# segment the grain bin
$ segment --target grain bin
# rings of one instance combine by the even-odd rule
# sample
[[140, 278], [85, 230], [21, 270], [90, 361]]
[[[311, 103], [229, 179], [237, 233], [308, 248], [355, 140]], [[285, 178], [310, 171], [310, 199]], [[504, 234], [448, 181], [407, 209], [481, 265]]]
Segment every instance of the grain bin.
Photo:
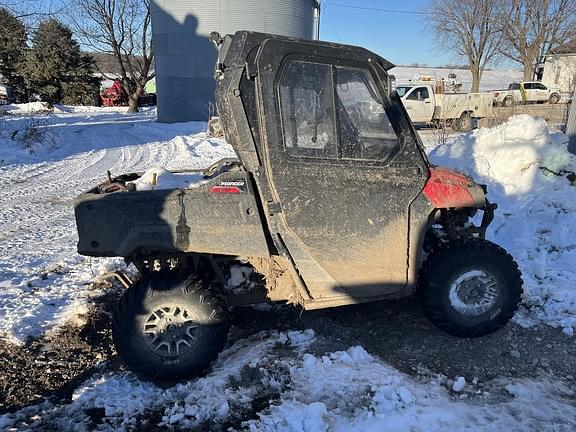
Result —
[[319, 25], [319, 0], [154, 0], [152, 4], [152, 23], [158, 108], [158, 121], [163, 122], [175, 122], [195, 120], [207, 120], [213, 106], [214, 87], [213, 71], [217, 52], [208, 39], [208, 35], [215, 30], [223, 35], [240, 30], [250, 30], [308, 39], [316, 38]]

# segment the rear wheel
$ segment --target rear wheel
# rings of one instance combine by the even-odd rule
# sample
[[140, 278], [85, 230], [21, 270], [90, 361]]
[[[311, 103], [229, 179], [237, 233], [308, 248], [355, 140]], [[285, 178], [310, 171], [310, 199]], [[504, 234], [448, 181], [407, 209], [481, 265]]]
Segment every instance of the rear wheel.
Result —
[[556, 94], [552, 94], [549, 98], [549, 103], [551, 104], [555, 104], [559, 102], [560, 98], [560, 96]]
[[138, 374], [156, 381], [174, 381], [197, 374], [203, 370], [215, 359], [225, 343], [229, 327], [228, 313], [224, 300], [216, 290], [208, 286], [196, 277], [177, 272], [154, 272], [144, 277], [125, 292], [116, 309], [113, 318], [113, 337], [119, 356], [128, 367]]
[[516, 311], [522, 295], [522, 279], [516, 263], [504, 249], [486, 240], [474, 239], [449, 241], [430, 254], [420, 271], [418, 291], [425, 313], [436, 326], [450, 334], [461, 337], [478, 337], [494, 332], [506, 324]]
[[472, 130], [472, 118], [469, 112], [464, 112], [457, 121], [457, 126], [456, 128], [457, 130], [466, 132]]

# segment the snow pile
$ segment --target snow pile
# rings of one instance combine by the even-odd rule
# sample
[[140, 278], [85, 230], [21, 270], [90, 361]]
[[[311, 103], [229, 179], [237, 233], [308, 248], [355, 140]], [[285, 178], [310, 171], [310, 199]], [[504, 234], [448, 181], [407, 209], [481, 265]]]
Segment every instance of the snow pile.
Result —
[[316, 339], [312, 330], [284, 332], [264, 332], [239, 341], [222, 353], [208, 375], [164, 390], [148, 383], [140, 381], [130, 373], [94, 377], [75, 391], [70, 404], [58, 405], [47, 402], [0, 417], [0, 428], [21, 430], [100, 431], [157, 430], [214, 430], [264, 432], [357, 432], [391, 430], [404, 431], [438, 431], [452, 429], [482, 431], [565, 430], [576, 423], [576, 407], [565, 402], [575, 396], [565, 385], [554, 381], [504, 380], [487, 383], [482, 390], [468, 388], [462, 376], [454, 384], [461, 393], [455, 393], [446, 377], [423, 381], [415, 380], [378, 360], [359, 346], [318, 356], [309, 353]]
[[432, 162], [457, 169], [468, 174], [479, 182], [488, 184], [488, 198], [499, 205], [495, 219], [488, 231], [488, 238], [506, 248], [518, 262], [523, 275], [525, 292], [523, 306], [515, 318], [518, 323], [526, 325], [542, 322], [563, 328], [567, 335], [572, 334], [576, 323], [576, 288], [573, 283], [576, 279], [576, 237], [573, 230], [576, 225], [576, 189], [565, 177], [546, 174], [539, 168], [543, 166], [557, 172], [563, 169], [576, 171], [576, 160], [567, 150], [565, 134], [551, 132], [543, 120], [520, 114], [504, 124], [491, 129], [481, 129], [471, 134], [460, 136], [450, 143], [434, 148], [429, 155]]
[[45, 102], [29, 102], [31, 103], [18, 104], [14, 104], [0, 105], [0, 111], [5, 111], [11, 114], [15, 114], [19, 115], [24, 114], [47, 113], [50, 113], [54, 111], [54, 109], [49, 103]]
[[566, 167], [571, 160], [565, 146], [560, 146], [567, 141], [563, 134], [552, 134], [544, 120], [525, 115], [519, 115], [511, 118], [504, 124], [491, 129], [481, 129], [471, 134], [461, 136], [448, 145], [435, 148], [429, 156], [435, 163], [451, 166], [470, 174], [475, 178], [497, 184], [503, 191], [505, 195], [515, 195], [529, 193], [539, 181], [539, 167], [552, 164], [551, 169], [558, 170]]

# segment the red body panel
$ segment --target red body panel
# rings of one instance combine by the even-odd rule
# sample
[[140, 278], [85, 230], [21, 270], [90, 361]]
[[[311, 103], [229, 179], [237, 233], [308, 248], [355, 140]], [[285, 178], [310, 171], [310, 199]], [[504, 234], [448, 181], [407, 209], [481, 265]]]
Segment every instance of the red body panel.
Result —
[[454, 171], [445, 168], [437, 167], [430, 167], [430, 176], [423, 190], [425, 195], [436, 208], [469, 207], [476, 207], [477, 203], [470, 191], [470, 188], [476, 186], [470, 179], [463, 175]]

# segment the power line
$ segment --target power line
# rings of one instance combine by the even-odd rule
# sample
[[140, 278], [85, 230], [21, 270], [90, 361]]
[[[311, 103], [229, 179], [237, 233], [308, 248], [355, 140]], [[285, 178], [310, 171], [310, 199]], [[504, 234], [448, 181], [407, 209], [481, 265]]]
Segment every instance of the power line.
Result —
[[409, 14], [422, 15], [426, 15], [431, 14], [427, 12], [415, 11], [410, 11], [400, 10], [386, 9], [370, 7], [357, 6], [353, 5], [349, 5], [338, 3], [329, 2], [326, 0], [323, 2], [328, 5], [346, 8], [364, 10], [371, 11], [375, 11], [389, 13]]

